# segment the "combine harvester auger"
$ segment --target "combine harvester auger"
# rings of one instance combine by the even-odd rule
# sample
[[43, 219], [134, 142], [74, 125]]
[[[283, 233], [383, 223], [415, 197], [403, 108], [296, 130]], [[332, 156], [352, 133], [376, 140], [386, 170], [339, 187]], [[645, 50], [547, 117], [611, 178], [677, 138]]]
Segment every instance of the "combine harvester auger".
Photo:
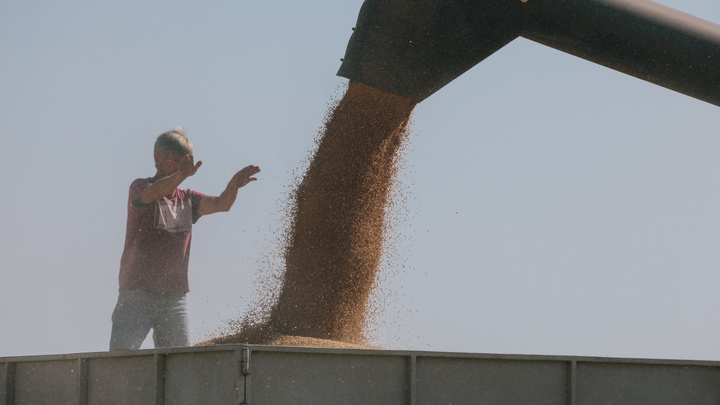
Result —
[[419, 101], [423, 100], [516, 38], [522, 37], [713, 104], [720, 106], [720, 25], [690, 15], [648, 0], [365, 0], [338, 75], [383, 90]]

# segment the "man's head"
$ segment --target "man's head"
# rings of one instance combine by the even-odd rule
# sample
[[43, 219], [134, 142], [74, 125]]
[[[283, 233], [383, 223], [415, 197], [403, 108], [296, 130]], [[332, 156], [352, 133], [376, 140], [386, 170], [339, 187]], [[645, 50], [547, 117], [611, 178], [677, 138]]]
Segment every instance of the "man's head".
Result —
[[193, 150], [192, 143], [185, 135], [182, 127], [177, 127], [158, 136], [154, 148], [154, 156], [156, 168], [163, 175], [168, 175], [178, 170], [180, 160], [187, 155], [193, 155]]
[[168, 152], [174, 152], [181, 156], [193, 154], [193, 147], [191, 141], [186, 137], [182, 127], [177, 127], [158, 136], [154, 148], [155, 153], [162, 155]]

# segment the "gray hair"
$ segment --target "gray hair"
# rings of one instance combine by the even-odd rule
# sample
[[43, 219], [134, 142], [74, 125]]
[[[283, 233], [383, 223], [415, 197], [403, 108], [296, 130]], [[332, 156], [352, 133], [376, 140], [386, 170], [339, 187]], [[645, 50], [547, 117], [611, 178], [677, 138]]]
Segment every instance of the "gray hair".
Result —
[[154, 152], [162, 155], [163, 154], [169, 152], [175, 152], [182, 156], [187, 154], [192, 155], [193, 153], [193, 147], [191, 142], [185, 135], [184, 129], [181, 126], [174, 129], [163, 133], [157, 137], [154, 148]]

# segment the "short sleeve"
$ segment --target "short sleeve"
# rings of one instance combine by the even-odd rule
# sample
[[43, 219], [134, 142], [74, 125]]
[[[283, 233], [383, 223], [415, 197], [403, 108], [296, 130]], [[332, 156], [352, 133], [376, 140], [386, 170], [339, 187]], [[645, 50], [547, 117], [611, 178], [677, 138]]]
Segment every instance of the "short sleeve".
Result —
[[129, 191], [128, 204], [136, 208], [141, 208], [150, 205], [142, 203], [139, 199], [140, 196], [145, 189], [150, 183], [150, 179], [137, 179], [131, 183]]
[[191, 195], [192, 213], [192, 223], [194, 224], [198, 221], [201, 216], [199, 213], [200, 200], [207, 195], [193, 190], [190, 190]]

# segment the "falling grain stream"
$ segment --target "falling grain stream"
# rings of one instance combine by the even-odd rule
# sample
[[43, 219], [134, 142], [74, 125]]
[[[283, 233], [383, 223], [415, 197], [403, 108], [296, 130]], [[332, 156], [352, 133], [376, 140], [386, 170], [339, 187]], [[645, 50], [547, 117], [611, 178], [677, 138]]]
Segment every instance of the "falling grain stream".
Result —
[[317, 148], [303, 179], [296, 190], [291, 213], [292, 217], [285, 253], [285, 269], [281, 289], [265, 323], [241, 332], [236, 336], [217, 339], [215, 343], [243, 342], [256, 343], [270, 343], [279, 336], [301, 337], [364, 345], [363, 329], [366, 323], [367, 304], [374, 285], [383, 251], [386, 206], [396, 168], [397, 154], [406, 137], [409, 118], [416, 103], [409, 99], [351, 81], [345, 94], [328, 116], [318, 142]]

